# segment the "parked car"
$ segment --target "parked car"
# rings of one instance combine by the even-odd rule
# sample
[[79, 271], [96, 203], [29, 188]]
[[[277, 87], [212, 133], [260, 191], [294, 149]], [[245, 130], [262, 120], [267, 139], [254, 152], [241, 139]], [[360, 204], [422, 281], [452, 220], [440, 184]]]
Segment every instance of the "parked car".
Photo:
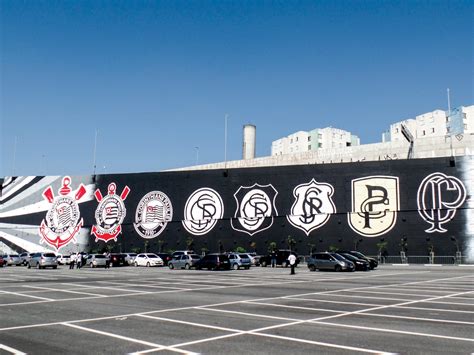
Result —
[[261, 255], [258, 255], [254, 252], [249, 252], [251, 253], [246, 253], [249, 257], [251, 260], [252, 267], [253, 266], [260, 266], [260, 261]]
[[197, 254], [194, 251], [190, 250], [179, 250], [172, 253], [172, 258], [175, 258], [177, 256], [184, 255]]
[[171, 269], [189, 269], [195, 267], [195, 264], [201, 259], [199, 255], [195, 254], [184, 255], [184, 254], [175, 257], [168, 262], [168, 267]]
[[126, 253], [124, 254], [125, 256], [125, 260], [128, 265], [134, 265], [134, 262], [136, 255], [137, 257], [137, 253]]
[[116, 253], [111, 253], [110, 256], [110, 266], [116, 267], [123, 266], [128, 266], [128, 262], [126, 260], [126, 254]]
[[[360, 252], [356, 251], [342, 251], [341, 253], [347, 253], [352, 255], [356, 257], [357, 258], [367, 261], [370, 265], [370, 269], [372, 269], [372, 270], [378, 266], [378, 262], [376, 259], [369, 257], [366, 256]], [[339, 253], [341, 252], [337, 252]]]
[[3, 255], [0, 255], [0, 267], [1, 267], [5, 266], [6, 262], [6, 261], [3, 257]]
[[227, 255], [229, 259], [231, 266], [234, 270], [237, 270], [241, 268], [249, 269], [251, 265], [251, 261], [250, 257], [246, 254], [240, 253], [228, 253]]
[[12, 265], [18, 266], [22, 265], [22, 262], [18, 254], [7, 254], [3, 256], [3, 259], [6, 260], [6, 266], [14, 266]]
[[59, 265], [69, 265], [70, 261], [70, 255], [57, 254], [57, 260]]
[[28, 261], [30, 258], [30, 253], [26, 252], [22, 252], [24, 253], [20, 253], [19, 256], [21, 260], [21, 264], [26, 266], [28, 262]]
[[148, 267], [153, 266], [163, 266], [164, 264], [162, 259], [157, 255], [153, 253], [142, 253], [137, 255], [134, 261], [134, 265], [137, 266], [144, 266]]
[[361, 259], [360, 259], [356, 257], [351, 254], [343, 252], [336, 253], [342, 256], [353, 263], [356, 271], [366, 271], [370, 270], [370, 265], [368, 261]]
[[201, 259], [195, 263], [195, 268], [200, 270], [201, 269], [206, 268], [210, 270], [230, 270], [231, 267], [229, 259], [226, 254], [207, 254]]
[[354, 271], [354, 264], [337, 253], [322, 252], [320, 253], [315, 253], [310, 256], [307, 261], [307, 265], [310, 271], [323, 270], [346, 271]]
[[106, 267], [107, 265], [108, 259], [107, 261], [107, 256], [103, 254], [89, 254], [87, 258], [86, 265], [92, 268], [99, 267]]
[[168, 266], [169, 262], [173, 259], [173, 256], [171, 254], [167, 253], [157, 253], [158, 256], [163, 260], [164, 264], [164, 266]]
[[[276, 252], [276, 265], [280, 265], [283, 267], [288, 267], [289, 263], [288, 258], [290, 254], [292, 254], [296, 256], [296, 265], [298, 265], [300, 261], [296, 252], [284, 249], [281, 249]], [[263, 268], [264, 267], [271, 265], [271, 254], [267, 254], [269, 255], [261, 256], [260, 260], [260, 264]]]
[[29, 261], [27, 266], [28, 268], [35, 267], [39, 269], [44, 269], [42, 268], [50, 267], [54, 269], [57, 269], [58, 264], [56, 254], [55, 254], [51, 252], [40, 252], [36, 253], [33, 253]]

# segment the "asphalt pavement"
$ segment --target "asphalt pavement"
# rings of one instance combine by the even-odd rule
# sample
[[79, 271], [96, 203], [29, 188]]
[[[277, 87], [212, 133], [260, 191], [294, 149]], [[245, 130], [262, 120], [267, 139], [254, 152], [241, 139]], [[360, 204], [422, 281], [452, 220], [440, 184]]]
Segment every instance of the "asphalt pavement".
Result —
[[366, 353], [435, 354], [470, 354], [474, 352], [474, 267], [448, 266], [405, 266], [381, 265], [378, 269], [367, 272], [338, 273], [334, 272], [311, 272], [301, 264], [292, 276], [289, 269], [253, 267], [249, 270], [216, 271], [172, 270], [166, 268], [126, 267], [106, 269], [72, 269], [62, 265], [56, 270], [40, 270], [17, 267], [0, 268], [0, 354], [123, 354], [134, 353], [269, 354], [343, 354]]

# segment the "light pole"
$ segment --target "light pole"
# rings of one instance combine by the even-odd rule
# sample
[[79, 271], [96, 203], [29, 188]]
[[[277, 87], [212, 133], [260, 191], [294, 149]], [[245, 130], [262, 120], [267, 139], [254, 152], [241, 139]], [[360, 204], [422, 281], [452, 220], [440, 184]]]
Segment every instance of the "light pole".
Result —
[[196, 150], [196, 165], [200, 164], [199, 163], [199, 147], [197, 146], [193, 148]]
[[224, 141], [224, 160], [226, 166], [227, 160], [227, 135], [228, 117], [230, 115], [226, 114], [225, 117], [225, 124]]

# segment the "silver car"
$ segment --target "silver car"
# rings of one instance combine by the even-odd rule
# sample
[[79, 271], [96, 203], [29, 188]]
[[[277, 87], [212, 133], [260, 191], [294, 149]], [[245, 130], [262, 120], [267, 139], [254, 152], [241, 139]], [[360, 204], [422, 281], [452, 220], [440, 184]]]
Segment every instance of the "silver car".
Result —
[[249, 256], [249, 255], [241, 253], [229, 253], [228, 256], [231, 266], [234, 270], [237, 270], [241, 268], [249, 269], [251, 265], [251, 260]]
[[89, 254], [87, 258], [86, 265], [90, 267], [90, 268], [101, 267], [106, 267], [107, 265], [108, 257], [102, 254]]
[[5, 261], [5, 265], [7, 266], [11, 266], [15, 265], [17, 266], [22, 265], [22, 261], [19, 255], [17, 254], [7, 254], [9, 255], [4, 255], [3, 258]]
[[42, 269], [48, 267], [52, 267], [50, 268], [56, 269], [58, 265], [57, 258], [56, 254], [55, 254], [51, 252], [37, 252], [39, 253], [34, 253], [32, 254], [27, 266], [28, 268], [35, 267], [38, 269]]
[[195, 254], [190, 254], [186, 255], [182, 254], [184, 255], [178, 255], [168, 262], [168, 267], [171, 269], [180, 269], [185, 268], [183, 269], [188, 269], [192, 268], [197, 261], [201, 259], [199, 255]]

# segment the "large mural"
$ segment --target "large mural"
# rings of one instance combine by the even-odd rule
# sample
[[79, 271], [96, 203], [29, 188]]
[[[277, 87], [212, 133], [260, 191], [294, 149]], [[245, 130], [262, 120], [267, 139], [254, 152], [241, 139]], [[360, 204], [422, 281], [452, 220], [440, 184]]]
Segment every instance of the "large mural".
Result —
[[0, 241], [18, 250], [34, 251], [45, 249], [66, 253], [77, 251], [101, 250], [107, 247], [117, 251], [145, 250], [154, 251], [183, 249], [191, 247], [198, 252], [232, 250], [239, 247], [265, 254], [272, 242], [280, 248], [287, 248], [289, 242], [300, 254], [307, 254], [311, 250], [358, 249], [369, 254], [377, 254], [383, 247], [389, 255], [398, 255], [402, 249], [410, 255], [427, 255], [429, 249], [440, 255], [452, 255], [460, 251], [474, 261], [473, 209], [474, 165], [472, 155], [455, 159], [443, 158], [309, 165], [217, 170], [98, 175], [94, 176], [34, 176], [5, 178], [2, 184], [0, 200]]

